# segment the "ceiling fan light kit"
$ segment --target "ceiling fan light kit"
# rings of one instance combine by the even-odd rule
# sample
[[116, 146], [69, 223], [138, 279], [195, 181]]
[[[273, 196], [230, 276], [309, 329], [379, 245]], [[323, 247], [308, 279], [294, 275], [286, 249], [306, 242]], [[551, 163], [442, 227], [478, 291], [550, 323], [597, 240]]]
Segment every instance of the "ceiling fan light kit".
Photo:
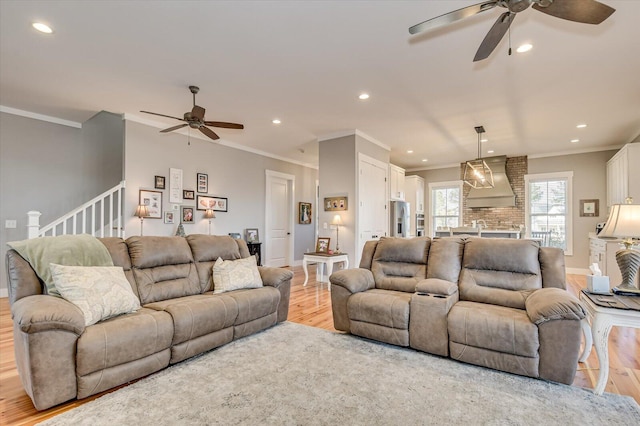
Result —
[[463, 178], [464, 183], [476, 189], [494, 188], [494, 184], [493, 173], [491, 169], [482, 158], [481, 153], [481, 134], [485, 132], [484, 126], [477, 126], [475, 129], [478, 135], [478, 158], [474, 160], [470, 160], [465, 163]]
[[216, 140], [220, 138], [216, 133], [207, 126], [232, 129], [244, 129], [244, 126], [241, 124], [225, 122], [209, 121], [204, 120], [205, 110], [203, 107], [196, 105], [195, 96], [199, 91], [199, 87], [193, 85], [188, 87], [193, 96], [193, 107], [191, 111], [184, 113], [183, 118], [176, 117], [148, 111], [140, 111], [140, 112], [174, 119], [185, 122], [185, 124], [181, 124], [161, 130], [160, 133], [167, 133], [189, 126], [189, 128], [197, 129], [212, 140]]
[[517, 13], [521, 12], [531, 7], [536, 10], [551, 16], [580, 23], [584, 23], [596, 25], [601, 23], [609, 17], [615, 10], [609, 6], [594, 0], [490, 0], [463, 8], [422, 22], [409, 28], [410, 35], [437, 28], [477, 14], [492, 9], [497, 6], [508, 9], [501, 14], [487, 34], [477, 51], [474, 58], [474, 62], [486, 59], [495, 49], [509, 29]]

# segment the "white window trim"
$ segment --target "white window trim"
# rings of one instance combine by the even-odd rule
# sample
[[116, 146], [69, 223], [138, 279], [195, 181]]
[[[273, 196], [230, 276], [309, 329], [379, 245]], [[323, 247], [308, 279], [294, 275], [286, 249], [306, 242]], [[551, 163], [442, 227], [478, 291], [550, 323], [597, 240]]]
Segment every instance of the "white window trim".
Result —
[[525, 182], [525, 224], [527, 237], [529, 237], [531, 230], [529, 192], [530, 194], [530, 182], [542, 181], [546, 181], [554, 179], [567, 179], [567, 217], [566, 230], [567, 248], [563, 253], [568, 256], [573, 256], [573, 191], [572, 187], [573, 171], [566, 171], [564, 172], [534, 174], [527, 174], [524, 176]]
[[426, 235], [431, 237], [435, 236], [435, 231], [436, 230], [432, 229], [433, 223], [433, 214], [432, 210], [433, 202], [433, 190], [446, 187], [458, 187], [460, 192], [460, 204], [461, 202], [459, 213], [459, 223], [462, 224], [463, 204], [463, 180], [456, 180], [455, 181], [433, 182], [428, 183], [429, 198], [429, 202], [427, 210], [428, 212], [428, 220], [427, 233]]

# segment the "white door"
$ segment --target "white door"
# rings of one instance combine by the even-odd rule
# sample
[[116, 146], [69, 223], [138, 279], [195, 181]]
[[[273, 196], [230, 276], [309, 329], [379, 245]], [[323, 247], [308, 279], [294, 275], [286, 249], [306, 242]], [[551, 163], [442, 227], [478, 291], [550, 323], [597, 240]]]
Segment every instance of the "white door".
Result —
[[291, 221], [293, 176], [267, 171], [266, 188], [266, 201], [265, 205], [266, 211], [265, 217], [266, 221], [266, 229], [265, 266], [279, 267], [288, 266], [292, 263], [291, 257], [293, 237], [291, 234], [293, 227]]
[[388, 185], [387, 178], [389, 169], [387, 165], [372, 158], [360, 154], [359, 165], [359, 211], [358, 215], [359, 219], [359, 226], [358, 243], [356, 260], [356, 265], [359, 264], [363, 248], [366, 241], [372, 240], [376, 240], [383, 236], [387, 235], [388, 230], [387, 191]]

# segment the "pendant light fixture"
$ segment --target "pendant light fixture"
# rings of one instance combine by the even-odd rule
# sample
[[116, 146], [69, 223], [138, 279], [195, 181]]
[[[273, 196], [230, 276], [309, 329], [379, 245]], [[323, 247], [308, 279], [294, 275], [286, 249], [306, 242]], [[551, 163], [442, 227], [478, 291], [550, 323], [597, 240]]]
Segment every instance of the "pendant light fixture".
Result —
[[494, 186], [493, 174], [490, 168], [482, 158], [481, 151], [481, 135], [486, 131], [483, 126], [474, 127], [478, 135], [478, 159], [467, 161], [465, 164], [463, 182], [475, 189], [489, 188], [493, 188]]

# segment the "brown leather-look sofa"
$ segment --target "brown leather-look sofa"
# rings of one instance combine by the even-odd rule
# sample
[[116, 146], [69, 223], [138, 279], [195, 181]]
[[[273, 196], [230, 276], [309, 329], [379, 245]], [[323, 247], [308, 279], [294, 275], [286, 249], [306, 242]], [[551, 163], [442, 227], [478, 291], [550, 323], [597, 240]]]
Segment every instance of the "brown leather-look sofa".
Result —
[[582, 334], [580, 321], [586, 316], [584, 308], [577, 298], [566, 291], [564, 255], [560, 249], [540, 247], [536, 241], [500, 238], [458, 237], [433, 238], [419, 237], [414, 239], [385, 238], [365, 243], [359, 268], [339, 271], [331, 275], [333, 316], [335, 328], [355, 335], [396, 345], [403, 346], [469, 363], [520, 375], [568, 384], [572, 383], [576, 371]]
[[225, 236], [191, 235], [187, 237], [159, 237], [101, 238], [116, 266], [121, 266], [142, 307], [138, 311], [108, 319], [86, 327], [81, 311], [65, 299], [44, 294], [43, 284], [29, 264], [15, 250], [9, 250], [6, 257], [9, 287], [9, 295], [14, 326], [14, 344], [17, 368], [25, 390], [39, 411], [75, 398], [81, 399], [158, 371], [170, 365], [272, 326], [287, 319], [292, 271], [279, 268], [259, 267], [264, 287], [213, 294], [212, 267], [218, 257], [228, 260], [250, 257], [246, 242]]

